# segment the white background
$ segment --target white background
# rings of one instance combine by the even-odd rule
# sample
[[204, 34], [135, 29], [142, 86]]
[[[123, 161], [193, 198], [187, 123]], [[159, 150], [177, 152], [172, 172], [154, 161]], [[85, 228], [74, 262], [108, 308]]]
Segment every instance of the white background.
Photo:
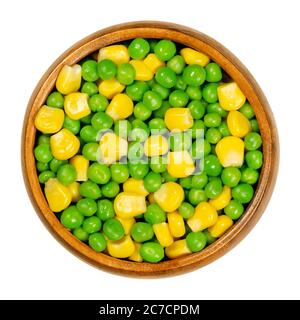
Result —
[[[212, 1], [187, 0], [157, 1], [125, 0], [87, 1], [24, 1], [8, 0], [0, 3], [0, 116], [0, 214], [0, 298], [53, 299], [154, 299], [158, 298], [177, 299], [227, 299], [300, 298], [300, 211], [299, 206], [300, 192], [299, 157], [300, 107], [299, 103], [300, 83], [300, 54], [299, 35], [300, 25], [298, 1], [234, 1], [230, 0]], [[275, 191], [265, 214], [249, 235], [230, 253], [206, 267], [190, 273], [172, 278], [156, 279], [134, 279], [109, 274], [98, 270], [79, 260], [60, 245], [48, 232], [38, 218], [29, 200], [23, 183], [20, 161], [21, 130], [26, 104], [37, 82], [48, 67], [64, 50], [80, 39], [97, 30], [121, 22], [146, 19], [169, 21], [189, 26], [208, 34], [230, 49], [249, 69], [260, 84], [272, 107], [277, 123], [280, 136], [281, 150], [280, 170]]]

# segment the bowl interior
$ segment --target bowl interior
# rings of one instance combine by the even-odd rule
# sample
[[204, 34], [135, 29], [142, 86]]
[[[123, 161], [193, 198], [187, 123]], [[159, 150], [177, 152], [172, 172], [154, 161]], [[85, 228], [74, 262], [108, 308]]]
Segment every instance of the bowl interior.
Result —
[[[249, 72], [234, 55], [213, 39], [197, 31], [181, 26], [168, 23], [156, 22], [134, 22], [115, 26], [97, 32], [78, 42], [59, 57], [46, 72], [39, 82], [30, 99], [24, 121], [22, 145], [22, 160], [24, 179], [32, 202], [39, 215], [51, 233], [64, 245], [79, 257], [96, 266], [114, 272], [137, 276], [138, 275], [168, 275], [190, 270], [208, 264], [224, 254], [245, 237], [261, 216], [267, 204], [272, 192], [276, 178], [278, 163], [278, 142], [276, 126], [267, 101], [259, 86]], [[33, 153], [36, 131], [34, 124], [34, 118], [37, 111], [44, 103], [48, 95], [52, 90], [59, 72], [63, 65], [71, 65], [78, 62], [85, 57], [105, 46], [137, 37], [150, 38], [169, 39], [207, 54], [213, 61], [217, 62], [228, 75], [238, 84], [252, 106], [255, 112], [260, 127], [263, 144], [264, 163], [254, 197], [241, 218], [218, 240], [200, 252], [172, 260], [164, 261], [157, 264], [128, 262], [130, 261], [116, 259], [105, 254], [95, 252], [91, 248], [75, 238], [68, 230], [63, 227], [53, 212], [49, 208], [38, 180]]]

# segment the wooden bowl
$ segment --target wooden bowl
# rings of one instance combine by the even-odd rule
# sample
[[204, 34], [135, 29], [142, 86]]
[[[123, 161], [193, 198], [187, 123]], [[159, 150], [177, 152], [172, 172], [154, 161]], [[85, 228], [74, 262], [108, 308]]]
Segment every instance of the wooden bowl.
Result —
[[[250, 73], [240, 61], [229, 51], [216, 41], [204, 34], [189, 28], [180, 25], [153, 21], [155, 22], [135, 22], [122, 24], [101, 30], [85, 38], [77, 43], [60, 56], [46, 72], [37, 85], [29, 101], [24, 121], [22, 144], [22, 161], [24, 178], [29, 196], [38, 214], [50, 232], [67, 248], [79, 257], [97, 267], [112, 272], [136, 276], [148, 276], [171, 275], [187, 271], [204, 266], [225, 254], [244, 238], [257, 222], [265, 209], [273, 190], [277, 174], [279, 159], [279, 151], [278, 140], [275, 122], [267, 100], [262, 91]], [[35, 143], [36, 130], [34, 126], [34, 119], [38, 110], [44, 103], [48, 95], [52, 90], [59, 72], [64, 64], [72, 65], [104, 46], [137, 37], [152, 38], [166, 38], [203, 52], [220, 65], [225, 71], [239, 86], [254, 109], [260, 127], [263, 143], [264, 162], [256, 191], [252, 201], [248, 206], [243, 216], [218, 240], [200, 252], [172, 260], [164, 261], [157, 264], [145, 263], [138, 263], [116, 259], [105, 254], [97, 253], [84, 243], [78, 240], [66, 229], [62, 225], [48, 205], [38, 180], [33, 151]]]

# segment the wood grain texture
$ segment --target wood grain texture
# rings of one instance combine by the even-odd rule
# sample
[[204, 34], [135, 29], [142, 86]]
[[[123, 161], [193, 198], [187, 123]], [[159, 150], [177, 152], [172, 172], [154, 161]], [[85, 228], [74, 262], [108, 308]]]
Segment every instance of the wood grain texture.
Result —
[[[253, 77], [243, 64], [228, 50], [215, 40], [200, 32], [180, 25], [153, 21], [133, 22], [118, 25], [98, 31], [78, 42], [59, 57], [46, 72], [37, 85], [29, 101], [24, 120], [22, 143], [22, 163], [24, 180], [33, 205], [43, 222], [56, 239], [80, 258], [95, 266], [114, 273], [136, 276], [168, 276], [192, 270], [204, 266], [225, 254], [244, 238], [257, 222], [261, 216], [271, 196], [274, 187], [278, 169], [279, 159], [279, 146], [276, 125], [268, 102], [259, 86]], [[232, 79], [236, 81], [254, 109], [261, 131], [263, 146], [264, 161], [259, 182], [253, 199], [241, 219], [237, 221], [225, 235], [202, 251], [197, 253], [173, 260], [165, 261], [157, 264], [143, 263], [138, 263], [116, 259], [105, 254], [95, 252], [87, 245], [73, 237], [71, 233], [63, 227], [54, 214], [49, 208], [38, 180], [33, 152], [35, 142], [36, 130], [34, 126], [34, 118], [37, 111], [43, 104], [54, 86], [58, 74], [63, 65], [67, 64], [72, 65], [102, 47], [118, 42], [137, 37], [152, 38], [163, 38], [172, 40], [205, 53], [213, 60], [219, 64]]]

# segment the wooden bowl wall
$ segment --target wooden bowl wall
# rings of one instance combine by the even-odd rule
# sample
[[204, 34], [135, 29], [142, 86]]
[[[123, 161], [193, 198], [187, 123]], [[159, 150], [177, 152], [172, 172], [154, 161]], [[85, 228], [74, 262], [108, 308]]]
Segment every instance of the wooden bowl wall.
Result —
[[[263, 93], [253, 77], [241, 62], [230, 52], [215, 40], [195, 30], [180, 25], [153, 21], [155, 22], [135, 22], [122, 24], [101, 30], [85, 38], [77, 43], [60, 56], [46, 72], [37, 85], [29, 101], [24, 121], [22, 144], [22, 158], [23, 174], [29, 196], [38, 214], [50, 232], [67, 248], [79, 257], [95, 266], [111, 272], [120, 273], [135, 276], [148, 276], [171, 275], [187, 271], [204, 266], [225, 254], [244, 238], [257, 222], [261, 216], [270, 198], [276, 180], [279, 158], [279, 151], [276, 127], [271, 110]], [[244, 214], [221, 238], [200, 252], [173, 260], [164, 261], [157, 264], [139, 263], [116, 259], [105, 254], [95, 252], [88, 246], [74, 237], [68, 230], [64, 228], [49, 207], [38, 180], [33, 152], [35, 142], [36, 130], [34, 126], [34, 119], [38, 110], [44, 103], [48, 95], [52, 90], [60, 70], [65, 65], [71, 65], [78, 62], [85, 57], [98, 50], [99, 48], [136, 37], [169, 39], [205, 53], [222, 67], [225, 71], [239, 86], [254, 109], [260, 127], [263, 143], [264, 162], [255, 195]]]

